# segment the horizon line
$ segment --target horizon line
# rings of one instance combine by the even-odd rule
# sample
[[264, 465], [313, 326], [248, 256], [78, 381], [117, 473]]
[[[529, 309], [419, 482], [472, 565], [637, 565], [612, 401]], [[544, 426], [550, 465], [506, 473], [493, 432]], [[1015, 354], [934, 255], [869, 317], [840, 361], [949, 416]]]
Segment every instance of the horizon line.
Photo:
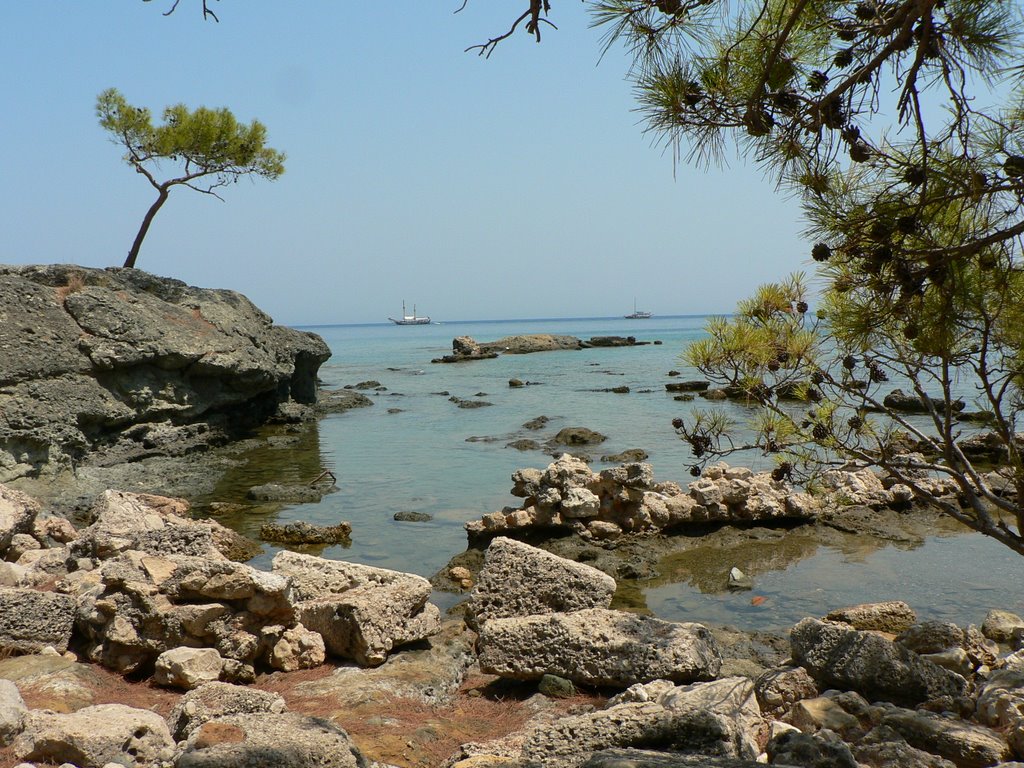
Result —
[[[431, 321], [428, 325], [464, 324], [514, 322], [549, 322], [609, 320], [621, 320], [630, 319], [623, 316], [583, 316], [516, 318], [479, 319]], [[323, 323], [281, 324], [296, 328], [358, 327], [381, 326], [387, 327], [395, 324], [390, 321], [374, 321], [370, 322]], [[654, 315], [648, 320], [712, 317], [728, 317], [734, 313], [699, 313], [693, 314]]]

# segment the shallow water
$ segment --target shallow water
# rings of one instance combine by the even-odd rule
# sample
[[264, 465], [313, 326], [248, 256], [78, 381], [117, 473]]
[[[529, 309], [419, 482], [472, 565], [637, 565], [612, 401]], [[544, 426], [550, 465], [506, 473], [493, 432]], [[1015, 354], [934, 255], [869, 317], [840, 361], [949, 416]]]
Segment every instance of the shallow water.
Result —
[[[670, 420], [704, 404], [677, 402], [664, 388], [670, 369], [681, 371], [680, 379], [702, 377], [678, 359], [686, 343], [701, 336], [705, 317], [656, 317], [650, 320], [596, 319], [505, 321], [402, 327], [391, 325], [329, 326], [310, 328], [325, 339], [334, 353], [319, 374], [328, 390], [375, 379], [387, 390], [367, 393], [376, 404], [321, 420], [318, 437], [297, 446], [269, 446], [252, 453], [217, 494], [227, 500], [264, 479], [268, 467], [296, 482], [309, 482], [325, 467], [337, 476], [339, 489], [319, 502], [235, 519], [227, 522], [253, 535], [263, 522], [303, 520], [326, 525], [345, 520], [353, 524], [352, 546], [315, 550], [318, 554], [432, 576], [467, 546], [463, 522], [521, 501], [509, 495], [511, 473], [522, 466], [545, 467], [552, 459], [542, 451], [518, 451], [505, 445], [522, 437], [542, 442], [565, 426], [584, 426], [609, 436], [606, 442], [591, 449], [595, 470], [607, 466], [599, 457], [631, 448], [646, 449], [657, 479], [688, 482], [689, 449], [674, 433]], [[897, 598], [907, 600], [922, 617], [978, 623], [992, 606], [1024, 611], [1024, 561], [1004, 547], [976, 534], [944, 534], [910, 550], [850, 536], [838, 546], [820, 546], [799, 530], [718, 551], [712, 546], [671, 556], [659, 565], [660, 577], [648, 582], [624, 582], [620, 603], [670, 619], [730, 624], [747, 629], [782, 629], [800, 618], [858, 602]], [[524, 333], [570, 334], [584, 339], [600, 335], [630, 335], [662, 345], [537, 353], [456, 364], [431, 364], [430, 360], [449, 353], [454, 336], [469, 335], [481, 342]], [[729, 594], [724, 588], [726, 573], [734, 565], [755, 576], [755, 591]], [[427, 523], [394, 522], [397, 511], [426, 512], [434, 517]], [[716, 403], [741, 424], [751, 414], [742, 404]], [[476, 409], [460, 409], [448, 396], [493, 403]], [[542, 414], [552, 421], [536, 433], [521, 425]], [[734, 462], [765, 468], [771, 461], [750, 455]], [[276, 550], [270, 546], [256, 564], [265, 565]], [[531, 384], [520, 389], [507, 386], [511, 377]], [[600, 391], [626, 385], [629, 395]], [[443, 608], [455, 601], [451, 596], [437, 595]]]

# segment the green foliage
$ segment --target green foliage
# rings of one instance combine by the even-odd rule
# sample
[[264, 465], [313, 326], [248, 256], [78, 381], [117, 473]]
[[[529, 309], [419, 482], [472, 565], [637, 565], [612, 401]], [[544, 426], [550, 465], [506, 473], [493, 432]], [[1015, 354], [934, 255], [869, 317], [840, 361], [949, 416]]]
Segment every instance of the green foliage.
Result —
[[[735, 316], [710, 320], [707, 338], [689, 347], [684, 357], [713, 381], [742, 394], [761, 409], [750, 423], [754, 445], [734, 445], [729, 429], [712, 429], [706, 412], [675, 425], [700, 462], [751, 446], [776, 456], [779, 477], [851, 460], [883, 468], [924, 498], [930, 498], [922, 477], [938, 475], [955, 480], [962, 503], [938, 502], [947, 513], [1024, 554], [1024, 463], [1016, 432], [1022, 414], [1024, 299], [1021, 241], [1024, 231], [1024, 25], [1019, 4], [1003, 0], [598, 0], [591, 5], [608, 44], [623, 43], [634, 56], [633, 77], [646, 127], [680, 153], [702, 162], [719, 162], [730, 143], [802, 202], [821, 291], [813, 314], [802, 278], [766, 286], [739, 305]], [[952, 391], [971, 384], [1002, 453], [1001, 470], [1015, 491], [999, 494], [960, 448], [961, 426]], [[897, 382], [926, 406], [926, 427], [885, 405], [885, 389]], [[900, 430], [921, 454], [908, 460], [895, 444]]]
[[[254, 120], [248, 125], [239, 122], [230, 110], [201, 107], [190, 111], [183, 103], [164, 109], [162, 125], [153, 125], [150, 110], [130, 105], [118, 90], [111, 88], [98, 95], [96, 109], [100, 125], [111, 134], [113, 141], [125, 149], [124, 160], [147, 179], [158, 192], [157, 200], [147, 213], [125, 265], [132, 267], [153, 216], [166, 199], [171, 187], [180, 185], [218, 197], [217, 189], [237, 181], [244, 176], [256, 176], [275, 181], [284, 171], [285, 154], [266, 146], [266, 127]], [[175, 164], [179, 172], [168, 178], [158, 179], [154, 173], [163, 163]]]

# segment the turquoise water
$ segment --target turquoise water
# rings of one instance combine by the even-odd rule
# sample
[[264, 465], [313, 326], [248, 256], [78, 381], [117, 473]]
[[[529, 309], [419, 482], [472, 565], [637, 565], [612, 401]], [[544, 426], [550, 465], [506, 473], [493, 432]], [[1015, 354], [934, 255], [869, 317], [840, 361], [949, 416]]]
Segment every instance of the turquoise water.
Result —
[[[605, 466], [598, 458], [634, 447], [648, 451], [657, 479], [688, 483], [689, 449], [674, 433], [670, 421], [702, 403], [677, 402], [665, 389], [669, 370], [679, 370], [683, 379], [702, 377], [679, 360], [686, 343], [702, 336], [704, 317], [655, 317], [647, 321], [612, 318], [466, 322], [403, 327], [391, 325], [324, 326], [307, 329], [322, 335], [334, 353], [319, 373], [328, 390], [376, 379], [386, 390], [365, 392], [376, 404], [325, 418], [320, 424], [320, 461], [336, 475], [339, 489], [315, 505], [298, 505], [279, 512], [278, 521], [350, 522], [353, 528], [351, 548], [330, 547], [321, 554], [431, 576], [467, 547], [463, 522], [520, 502], [509, 494], [511, 473], [522, 467], [544, 467], [553, 459], [542, 451], [518, 451], [505, 444], [524, 437], [542, 442], [566, 426], [584, 426], [607, 435], [607, 441], [591, 449], [595, 470]], [[701, 564], [692, 562], [666, 580], [641, 585], [648, 610], [666, 618], [730, 623], [747, 628], [783, 628], [805, 615], [817, 615], [849, 603], [899, 597], [907, 600], [924, 616], [979, 623], [990, 606], [1024, 611], [1021, 558], [979, 535], [938, 537], [911, 551], [851, 542], [843, 547], [789, 546], [767, 565], [762, 554], [732, 564], [756, 572], [757, 595], [769, 598], [758, 606], [751, 606], [752, 593], [728, 594], [697, 573]], [[661, 345], [537, 353], [455, 364], [431, 364], [431, 359], [450, 353], [453, 337], [467, 335], [481, 342], [526, 333], [570, 334], [584, 339], [601, 335], [632, 335]], [[392, 519], [399, 510], [432, 514], [431, 523], [404, 523]], [[526, 430], [521, 425], [541, 415], [551, 420], [539, 433]], [[489, 407], [462, 409], [448, 397], [491, 402]], [[741, 404], [721, 403], [741, 423], [751, 415]], [[768, 461], [755, 456], [732, 462], [767, 467]], [[520, 389], [507, 386], [512, 377], [531, 384]], [[599, 391], [628, 385], [628, 395]], [[442, 606], [453, 599], [438, 595]]]

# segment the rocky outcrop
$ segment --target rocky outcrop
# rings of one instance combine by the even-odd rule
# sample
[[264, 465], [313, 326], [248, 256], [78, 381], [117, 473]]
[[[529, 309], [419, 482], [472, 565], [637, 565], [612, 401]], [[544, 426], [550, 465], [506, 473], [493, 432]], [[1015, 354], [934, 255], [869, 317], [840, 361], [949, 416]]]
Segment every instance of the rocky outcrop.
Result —
[[287, 402], [310, 404], [316, 401], [316, 373], [331, 353], [319, 336], [279, 326], [239, 293], [198, 288], [133, 269], [90, 269], [68, 265], [0, 267], [0, 483], [89, 464], [104, 465], [157, 456], [178, 455], [227, 441], [242, 429], [264, 422]]
[[625, 533], [667, 530], [691, 524], [739, 522], [774, 522], [786, 520], [812, 520], [819, 514], [820, 504], [812, 497], [772, 478], [770, 473], [755, 473], [748, 469], [719, 464], [706, 468], [700, 478], [684, 489], [674, 482], [655, 482], [651, 465], [643, 463], [633, 463], [593, 473], [584, 460], [564, 453], [544, 470], [524, 469], [514, 472], [512, 494], [525, 499], [520, 509], [508, 508], [465, 524], [470, 538], [511, 535], [536, 529], [568, 529], [590, 539], [614, 539]]

